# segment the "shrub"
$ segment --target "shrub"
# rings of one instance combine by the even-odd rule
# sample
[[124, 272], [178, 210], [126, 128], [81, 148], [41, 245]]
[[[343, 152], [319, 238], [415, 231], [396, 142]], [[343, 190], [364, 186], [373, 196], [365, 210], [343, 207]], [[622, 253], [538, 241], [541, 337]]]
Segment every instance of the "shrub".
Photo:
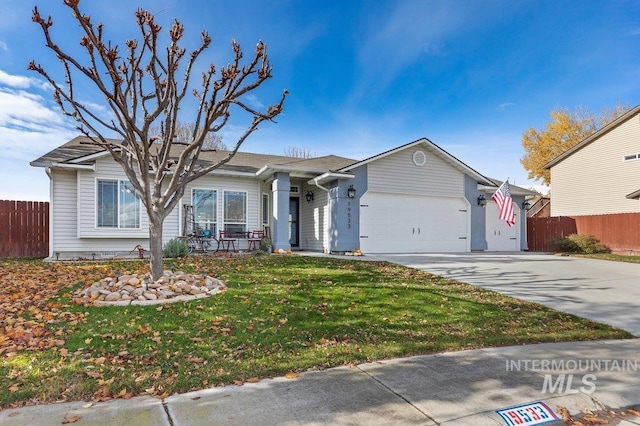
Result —
[[558, 252], [581, 253], [589, 254], [600, 253], [609, 253], [610, 249], [604, 244], [600, 242], [592, 235], [584, 235], [572, 234], [566, 237], [557, 239], [551, 242], [551, 246], [553, 250]]
[[182, 257], [188, 255], [188, 248], [187, 244], [183, 241], [178, 239], [172, 239], [165, 244], [163, 251], [164, 257], [173, 258]]

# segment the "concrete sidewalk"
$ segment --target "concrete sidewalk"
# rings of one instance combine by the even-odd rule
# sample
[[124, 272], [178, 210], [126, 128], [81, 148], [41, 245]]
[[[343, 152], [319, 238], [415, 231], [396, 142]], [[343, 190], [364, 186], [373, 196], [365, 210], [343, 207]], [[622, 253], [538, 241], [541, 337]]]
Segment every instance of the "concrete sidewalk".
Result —
[[[586, 409], [596, 411], [605, 407], [618, 408], [640, 404], [640, 339], [607, 341], [556, 343], [464, 351], [390, 360], [304, 373], [293, 379], [278, 378], [262, 380], [258, 383], [209, 389], [169, 397], [164, 400], [144, 397], [93, 404], [78, 402], [9, 409], [0, 412], [0, 425], [60, 425], [66, 417], [81, 416], [73, 425], [293, 425], [343, 424], [360, 425], [469, 425], [506, 424], [494, 411], [541, 400], [557, 412], [559, 405], [576, 414]], [[617, 424], [625, 425], [640, 424], [640, 418], [626, 418]]]

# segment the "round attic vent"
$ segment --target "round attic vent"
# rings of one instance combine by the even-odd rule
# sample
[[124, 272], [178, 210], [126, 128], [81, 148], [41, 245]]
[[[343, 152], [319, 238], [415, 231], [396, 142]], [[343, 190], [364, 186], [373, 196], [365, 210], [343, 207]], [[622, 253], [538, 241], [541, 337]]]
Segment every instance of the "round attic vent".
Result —
[[426, 162], [426, 156], [424, 152], [420, 150], [418, 150], [413, 153], [413, 161], [416, 166], [423, 166]]

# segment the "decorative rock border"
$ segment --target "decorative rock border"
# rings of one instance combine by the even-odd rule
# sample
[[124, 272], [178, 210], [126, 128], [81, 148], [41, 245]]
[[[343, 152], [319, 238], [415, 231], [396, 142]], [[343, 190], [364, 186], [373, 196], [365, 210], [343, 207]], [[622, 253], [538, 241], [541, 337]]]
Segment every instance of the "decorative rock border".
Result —
[[222, 280], [205, 275], [188, 274], [181, 271], [164, 271], [162, 277], [154, 282], [150, 281], [150, 274], [130, 274], [113, 277], [108, 277], [94, 283], [89, 287], [76, 293], [74, 299], [82, 303], [100, 306], [153, 305], [188, 301], [207, 297], [218, 294], [228, 288]]

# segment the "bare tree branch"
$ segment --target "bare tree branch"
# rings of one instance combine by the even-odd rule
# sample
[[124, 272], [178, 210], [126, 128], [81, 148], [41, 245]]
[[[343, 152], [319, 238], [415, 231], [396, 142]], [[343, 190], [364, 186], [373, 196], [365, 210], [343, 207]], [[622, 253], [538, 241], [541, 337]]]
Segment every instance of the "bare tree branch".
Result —
[[[54, 89], [54, 99], [64, 114], [76, 121], [78, 130], [86, 136], [91, 144], [106, 150], [122, 168], [149, 215], [151, 263], [152, 275], [156, 278], [162, 271], [162, 223], [184, 195], [186, 185], [229, 162], [243, 143], [263, 121], [272, 121], [281, 112], [287, 93], [286, 89], [278, 102], [262, 111], [249, 106], [240, 99], [272, 77], [265, 43], [259, 41], [249, 61], [243, 66], [243, 53], [238, 43], [231, 41], [233, 60], [218, 71], [212, 63], [203, 73], [199, 88], [192, 88], [191, 78], [195, 64], [212, 43], [207, 31], [202, 31], [200, 45], [188, 53], [180, 45], [186, 29], [177, 19], [167, 31], [168, 43], [165, 49], [161, 47], [162, 27], [156, 23], [154, 14], [139, 8], [135, 13], [135, 22], [140, 32], [140, 39], [125, 40], [126, 55], [121, 56], [119, 46], [106, 38], [102, 23], [94, 24], [91, 17], [80, 12], [79, 0], [63, 0], [81, 30], [80, 44], [86, 55], [84, 59], [72, 56], [68, 51], [54, 42], [52, 30], [54, 23], [51, 17], [44, 18], [35, 6], [32, 19], [41, 29], [48, 47], [61, 62], [65, 83], [60, 84], [41, 66], [32, 61], [28, 68], [43, 76]], [[233, 145], [227, 156], [214, 164], [204, 165], [197, 160], [203, 151], [226, 147], [216, 135], [229, 121], [233, 107], [252, 116], [252, 122]], [[99, 111], [81, 101], [74, 89], [74, 83], [80, 80], [89, 81], [105, 101], [114, 117], [104, 118]], [[185, 132], [180, 121], [181, 103], [189, 92], [197, 100], [195, 119]], [[106, 132], [114, 132], [122, 138], [116, 142], [104, 136]]]

